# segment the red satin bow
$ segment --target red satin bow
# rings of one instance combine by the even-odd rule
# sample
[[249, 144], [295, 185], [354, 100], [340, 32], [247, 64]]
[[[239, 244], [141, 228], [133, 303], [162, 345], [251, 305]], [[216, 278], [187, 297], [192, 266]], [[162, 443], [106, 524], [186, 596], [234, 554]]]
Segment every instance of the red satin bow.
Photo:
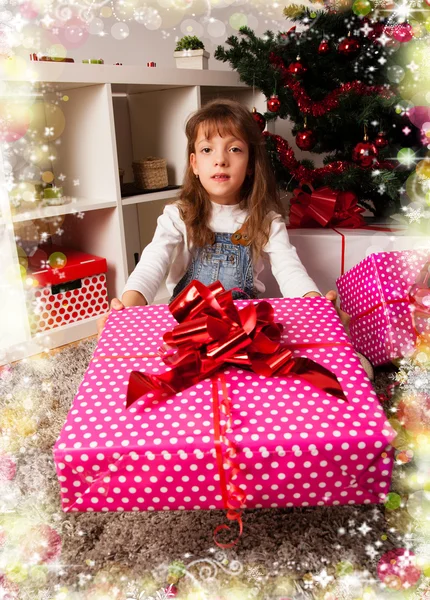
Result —
[[238, 310], [233, 301], [231, 291], [226, 292], [219, 280], [207, 287], [194, 279], [170, 305], [170, 310], [179, 324], [164, 335], [164, 341], [170, 351], [162, 358], [172, 369], [160, 375], [156, 375], [135, 371], [130, 374], [127, 396], [127, 407], [149, 392], [154, 394], [153, 400], [173, 395], [192, 386], [230, 364], [251, 369], [256, 373], [267, 377], [293, 375], [305, 380], [323, 391], [340, 399], [347, 400], [335, 375], [323, 366], [307, 358], [294, 358], [291, 350], [280, 344], [282, 325], [274, 322], [274, 310], [269, 302], [261, 301]]
[[[302, 182], [299, 187], [294, 190], [290, 208], [290, 227], [315, 227], [319, 225], [323, 227], [328, 225], [332, 226], [350, 228], [358, 228], [364, 226], [365, 222], [361, 214], [365, 210], [357, 205], [357, 196], [352, 192], [339, 192], [327, 187], [322, 187], [315, 190], [311, 184], [307, 182]], [[307, 193], [303, 188], [305, 185], [311, 189], [311, 194]]]

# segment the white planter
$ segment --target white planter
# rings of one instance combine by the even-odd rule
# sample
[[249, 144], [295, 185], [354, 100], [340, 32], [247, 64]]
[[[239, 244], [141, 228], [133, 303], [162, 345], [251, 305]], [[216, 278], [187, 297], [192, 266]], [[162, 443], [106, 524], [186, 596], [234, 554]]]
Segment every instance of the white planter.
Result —
[[177, 68], [190, 69], [208, 69], [208, 59], [210, 55], [206, 50], [200, 49], [195, 50], [183, 50], [174, 52], [174, 56], [176, 60], [176, 64]]

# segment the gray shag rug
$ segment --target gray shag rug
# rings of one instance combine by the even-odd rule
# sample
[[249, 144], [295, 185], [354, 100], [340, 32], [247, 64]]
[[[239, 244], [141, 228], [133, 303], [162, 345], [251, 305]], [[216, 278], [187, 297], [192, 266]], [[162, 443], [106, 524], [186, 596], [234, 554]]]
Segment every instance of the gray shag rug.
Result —
[[[52, 456], [52, 448], [61, 429], [96, 344], [95, 337], [51, 354], [22, 361], [1, 370], [0, 427], [2, 431], [2, 449], [15, 459], [17, 467], [16, 475], [2, 484], [1, 506], [3, 529], [8, 532], [7, 518], [29, 519], [32, 523], [49, 525], [61, 535], [61, 553], [40, 586], [74, 590], [70, 598], [87, 598], [85, 588], [115, 585], [116, 595], [106, 596], [113, 599], [125, 597], [123, 589], [130, 581], [139, 582], [140, 597], [135, 590], [135, 599], [144, 600], [165, 581], [174, 561], [180, 561], [187, 574], [193, 571], [193, 578], [185, 577], [178, 584], [179, 598], [186, 598], [187, 586], [203, 582], [205, 589], [240, 589], [249, 591], [221, 595], [215, 590], [200, 598], [322, 598], [324, 590], [331, 589], [346, 563], [361, 581], [377, 582], [377, 563], [382, 554], [399, 545], [400, 534], [386, 522], [384, 507], [379, 505], [246, 510], [244, 514], [244, 532], [238, 544], [232, 549], [221, 550], [213, 543], [213, 531], [218, 524], [227, 522], [223, 511], [170, 511], [131, 513], [62, 513], [57, 479]], [[376, 371], [375, 386], [377, 392], [386, 392], [390, 372]], [[17, 584], [25, 589], [32, 587], [28, 580]], [[342, 598], [349, 598], [349, 592], [344, 590]]]

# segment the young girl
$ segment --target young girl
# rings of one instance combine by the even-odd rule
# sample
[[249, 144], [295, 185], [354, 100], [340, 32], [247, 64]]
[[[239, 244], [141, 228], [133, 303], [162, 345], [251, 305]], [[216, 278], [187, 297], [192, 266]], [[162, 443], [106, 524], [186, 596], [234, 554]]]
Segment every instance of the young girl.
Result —
[[[259, 278], [263, 267], [262, 251], [267, 256], [283, 297], [317, 296], [321, 295], [299, 259], [295, 249], [290, 243], [284, 220], [284, 213], [274, 175], [266, 150], [264, 138], [247, 108], [235, 101], [219, 99], [207, 104], [191, 116], [186, 125], [188, 145], [188, 162], [183, 185], [178, 200], [166, 206], [158, 221], [152, 242], [144, 249], [140, 261], [126, 283], [121, 301], [113, 299], [110, 308], [119, 309], [129, 306], [151, 304], [164, 277], [168, 273], [166, 285], [173, 300], [194, 278], [207, 285], [220, 279], [225, 289], [240, 288], [247, 297], [255, 298], [266, 289]], [[331, 291], [325, 296], [332, 301], [336, 301], [336, 291]], [[98, 324], [101, 331], [107, 317], [103, 317]], [[234, 297], [242, 297], [234, 291]]]

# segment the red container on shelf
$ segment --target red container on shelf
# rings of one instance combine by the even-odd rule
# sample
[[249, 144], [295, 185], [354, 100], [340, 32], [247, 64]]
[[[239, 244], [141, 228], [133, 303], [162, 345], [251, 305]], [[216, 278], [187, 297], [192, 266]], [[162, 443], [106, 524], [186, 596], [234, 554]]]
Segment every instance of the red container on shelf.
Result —
[[106, 282], [106, 275], [107, 268], [106, 259], [69, 248], [52, 245], [41, 245], [33, 255], [28, 259], [27, 280], [27, 305], [32, 333], [43, 332], [64, 325], [76, 322], [105, 313], [109, 310]]

